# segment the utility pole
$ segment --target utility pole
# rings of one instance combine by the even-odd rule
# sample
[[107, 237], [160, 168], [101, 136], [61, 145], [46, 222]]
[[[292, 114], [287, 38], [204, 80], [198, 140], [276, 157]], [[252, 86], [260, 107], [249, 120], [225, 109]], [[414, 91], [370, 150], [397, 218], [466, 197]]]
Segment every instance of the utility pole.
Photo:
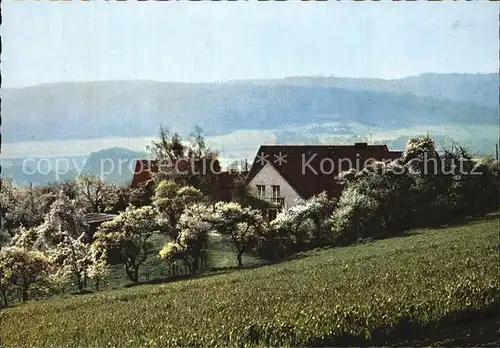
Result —
[[499, 158], [499, 144], [497, 144], [499, 143], [495, 144], [496, 152], [496, 159], [498, 162]]

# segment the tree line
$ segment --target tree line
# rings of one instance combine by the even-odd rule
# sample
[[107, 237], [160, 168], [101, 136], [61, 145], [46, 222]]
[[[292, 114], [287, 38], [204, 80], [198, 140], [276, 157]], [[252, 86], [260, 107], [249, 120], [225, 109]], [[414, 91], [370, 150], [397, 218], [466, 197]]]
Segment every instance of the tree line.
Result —
[[[131, 282], [138, 283], [140, 271], [149, 257], [157, 257], [165, 261], [165, 267], [174, 276], [176, 265], [182, 264], [193, 276], [206, 271], [208, 246], [210, 238], [219, 238], [235, 251], [235, 264], [242, 268], [244, 253], [252, 253], [264, 259], [275, 261], [285, 260], [296, 253], [318, 247], [333, 247], [400, 235], [409, 229], [447, 223], [457, 218], [481, 216], [498, 208], [499, 162], [491, 158], [474, 158], [461, 146], [455, 145], [439, 150], [430, 136], [420, 136], [409, 140], [401, 158], [390, 163], [374, 162], [361, 171], [349, 170], [338, 175], [344, 187], [340, 200], [330, 199], [324, 192], [282, 210], [272, 222], [265, 219], [266, 203], [252, 196], [240, 178], [236, 175], [230, 202], [214, 199], [211, 184], [213, 178], [187, 175], [173, 179], [160, 173], [136, 189], [114, 186], [95, 176], [85, 175], [71, 182], [40, 188], [17, 187], [8, 180], [2, 180], [1, 201], [2, 234], [0, 256], [0, 290], [3, 306], [16, 297], [21, 301], [62, 292], [72, 281], [81, 293], [88, 287], [87, 280], [93, 280], [97, 291], [101, 281], [108, 276], [112, 264], [121, 265]], [[201, 129], [197, 128], [187, 144], [178, 134], [172, 134], [162, 126], [158, 141], [153, 142], [150, 149], [159, 161], [185, 158], [216, 158], [217, 152], [207, 148]], [[114, 212], [118, 217], [102, 224], [94, 235], [85, 221], [85, 214], [91, 212]], [[167, 241], [155, 256], [152, 240], [155, 235], [165, 236]]]

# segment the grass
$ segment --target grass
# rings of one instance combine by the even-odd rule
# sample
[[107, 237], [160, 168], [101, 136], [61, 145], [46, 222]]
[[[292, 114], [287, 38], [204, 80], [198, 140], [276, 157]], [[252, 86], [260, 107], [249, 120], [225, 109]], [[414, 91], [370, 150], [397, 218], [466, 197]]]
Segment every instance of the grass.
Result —
[[32, 302], [2, 310], [0, 334], [5, 346], [67, 347], [189, 346], [270, 346], [324, 346], [345, 345], [349, 338], [367, 339], [422, 327], [435, 327], [493, 310], [497, 306], [500, 293], [498, 246], [498, 220], [486, 219], [446, 228], [413, 231], [409, 236], [349, 247], [307, 252], [295, 260], [270, 266], [160, 285], [147, 285], [80, 296], [74, 296], [45, 301]]
[[[167, 265], [165, 261], [161, 260], [158, 256], [159, 251], [168, 239], [168, 237], [161, 235], [154, 235], [150, 240], [153, 245], [153, 248], [147, 259], [140, 269], [140, 281], [145, 282], [163, 281], [167, 276]], [[211, 236], [210, 242], [207, 253], [208, 259], [208, 268], [214, 270], [233, 268], [237, 267], [236, 253], [232, 250], [230, 246], [222, 242], [221, 238], [216, 236]], [[111, 273], [106, 279], [104, 283], [99, 286], [105, 289], [117, 289], [122, 287], [131, 283], [126, 274], [123, 265], [117, 265], [112, 267]], [[243, 254], [243, 262], [245, 266], [252, 267], [263, 264], [266, 262], [250, 254]], [[77, 291], [76, 286], [72, 286], [71, 291]]]

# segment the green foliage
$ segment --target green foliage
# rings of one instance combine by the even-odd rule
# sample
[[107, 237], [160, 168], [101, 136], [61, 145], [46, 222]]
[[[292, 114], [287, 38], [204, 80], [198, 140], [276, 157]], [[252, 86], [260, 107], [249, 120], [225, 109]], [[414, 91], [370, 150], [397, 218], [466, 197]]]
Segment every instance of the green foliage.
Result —
[[152, 246], [149, 240], [158, 229], [156, 221], [156, 211], [150, 206], [146, 206], [139, 208], [129, 207], [114, 219], [103, 223], [99, 228], [94, 237], [94, 248], [104, 253], [113, 250], [118, 252], [120, 260], [125, 267], [125, 270], [131, 281], [135, 282], [139, 282], [139, 268], [146, 260], [150, 253]]
[[439, 153], [437, 162], [438, 168], [437, 174], [428, 172], [427, 175], [421, 171], [412, 173], [412, 178], [414, 182], [412, 186], [413, 203], [414, 209], [413, 213], [416, 226], [427, 226], [448, 222], [459, 217], [476, 216], [481, 216], [498, 208], [498, 166], [498, 161], [491, 159], [474, 159], [471, 153], [462, 146], [455, 144], [445, 146]]
[[179, 134], [177, 133], [172, 133], [162, 124], [159, 131], [159, 139], [156, 141], [152, 141], [149, 149], [152, 154], [156, 156], [157, 159], [161, 160], [174, 161], [185, 156], [186, 149]]
[[427, 135], [410, 139], [401, 159], [390, 163], [375, 162], [360, 172], [353, 170], [339, 174], [339, 178], [346, 184], [337, 208], [332, 215], [332, 231], [337, 244], [348, 244], [362, 238], [381, 238], [397, 235], [412, 227], [424, 227], [447, 223], [454, 219], [481, 216], [498, 208], [498, 173], [496, 161], [489, 159], [480, 161], [474, 160], [468, 150], [456, 144], [444, 148], [438, 153], [434, 141]]
[[342, 346], [342, 339], [348, 336], [369, 337], [377, 332], [389, 333], [395, 330], [411, 331], [416, 326], [435, 326], [446, 320], [458, 320], [461, 316], [476, 310], [484, 311], [497, 304], [500, 291], [498, 256], [498, 222], [491, 220], [472, 222], [464, 226], [433, 230], [414, 231], [411, 236], [384, 240], [356, 246], [309, 252], [302, 257], [290, 262], [227, 274], [162, 285], [136, 287], [48, 301], [30, 302], [22, 306], [8, 308], [0, 313], [2, 341], [5, 346], [30, 347], [134, 346], [151, 347], [184, 346]]

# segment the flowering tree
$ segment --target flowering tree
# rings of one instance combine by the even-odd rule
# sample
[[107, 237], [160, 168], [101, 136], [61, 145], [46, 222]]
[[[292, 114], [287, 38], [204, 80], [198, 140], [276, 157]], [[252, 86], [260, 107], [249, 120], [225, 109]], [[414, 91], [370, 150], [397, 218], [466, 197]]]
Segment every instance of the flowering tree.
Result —
[[439, 155], [436, 149], [436, 145], [433, 139], [428, 135], [416, 137], [409, 139], [402, 157], [403, 162], [409, 167], [415, 171], [424, 172], [428, 172], [433, 171], [438, 168], [430, 167], [425, 168], [432, 162], [433, 166], [439, 159]]
[[49, 253], [53, 259], [54, 263], [58, 264], [59, 266], [56, 273], [56, 277], [63, 281], [71, 277], [75, 278], [79, 293], [83, 291], [92, 261], [91, 244], [82, 241], [85, 235], [83, 234], [76, 238], [72, 237], [70, 234], [66, 234], [61, 242], [54, 248], [49, 251]]
[[38, 237], [34, 246], [39, 249], [48, 249], [64, 242], [65, 238], [70, 237], [74, 239], [80, 238], [81, 234], [86, 234], [88, 226], [85, 220], [84, 210], [76, 199], [70, 199], [62, 190], [57, 198], [51, 206], [48, 214], [46, 214], [43, 224], [38, 227]]
[[370, 224], [374, 219], [377, 208], [377, 203], [373, 198], [358, 191], [356, 186], [351, 185], [344, 190], [337, 206], [331, 218], [333, 237], [333, 242], [338, 245], [345, 245], [354, 242], [361, 238], [369, 237], [368, 229]]
[[1, 228], [13, 235], [18, 228], [22, 226], [27, 227], [32, 227], [40, 224], [43, 220], [44, 213], [43, 208], [46, 206], [42, 203], [44, 196], [38, 194], [35, 189], [28, 187], [19, 187], [12, 183], [12, 181], [2, 178], [0, 181], [1, 183], [0, 198]]
[[228, 203], [222, 202], [215, 203], [215, 210], [212, 218], [214, 229], [220, 233], [224, 241], [235, 249], [237, 258], [238, 267], [243, 267], [242, 257], [244, 253], [256, 242], [260, 233], [266, 228], [264, 220], [259, 210], [252, 209], [247, 207], [243, 208], [240, 204], [232, 202]]
[[388, 163], [375, 161], [359, 172], [352, 171], [341, 173], [339, 177], [345, 185], [338, 205], [332, 216], [331, 222], [335, 241], [340, 244], [349, 243], [361, 238], [374, 237], [383, 237], [397, 234], [409, 227], [409, 219], [411, 211], [411, 189], [413, 181], [409, 175], [409, 168], [396, 161]]
[[278, 230], [286, 230], [295, 237], [296, 241], [299, 246], [306, 242], [309, 237], [313, 237], [318, 242], [321, 238], [321, 233], [322, 225], [327, 219], [328, 215], [333, 207], [334, 201], [330, 200], [325, 192], [305, 200], [300, 200], [292, 207], [283, 209], [271, 223], [271, 228]]
[[82, 198], [88, 210], [92, 212], [99, 213], [111, 209], [118, 200], [118, 189], [116, 185], [105, 182], [104, 180], [97, 176], [92, 174], [85, 174], [77, 178], [76, 182], [78, 193]]
[[29, 292], [37, 286], [42, 286], [46, 285], [50, 263], [47, 257], [42, 253], [38, 251], [30, 251], [14, 246], [10, 246], [0, 249], [0, 289], [2, 294], [4, 305], [7, 305], [6, 291], [9, 287], [18, 291], [23, 301], [29, 300]]
[[169, 263], [171, 267], [171, 274], [175, 276], [175, 270], [176, 260], [182, 260], [185, 266], [192, 271], [190, 267], [192, 260], [191, 256], [188, 253], [185, 248], [182, 247], [178, 242], [174, 241], [170, 241], [165, 243], [159, 253], [159, 257]]
[[91, 245], [87, 234], [88, 226], [85, 221], [83, 209], [78, 205], [78, 201], [74, 199], [72, 201], [62, 190], [52, 205], [42, 225], [36, 228], [28, 229], [22, 229], [20, 233], [12, 241], [14, 245], [28, 249], [34, 248], [46, 252], [56, 270], [52, 277], [56, 282], [63, 283], [73, 276], [76, 281], [77, 286], [80, 293], [84, 289], [89, 268], [92, 263], [91, 252]]
[[160, 255], [163, 259], [172, 260], [176, 257], [181, 256], [184, 260], [193, 273], [197, 273], [200, 267], [202, 267], [204, 262], [203, 257], [203, 251], [205, 250], [209, 232], [213, 229], [213, 224], [212, 220], [213, 208], [203, 204], [195, 204], [186, 208], [181, 216], [177, 225], [177, 229], [179, 233], [177, 240], [168, 242], [160, 251]]
[[156, 222], [157, 214], [153, 207], [147, 206], [136, 208], [129, 206], [125, 211], [120, 214], [113, 220], [103, 223], [99, 228], [95, 235], [94, 248], [103, 253], [114, 248], [119, 252], [120, 261], [124, 264], [126, 273], [130, 280], [136, 283], [139, 281], [139, 268], [146, 260], [153, 247], [149, 240], [158, 229], [158, 226]]
[[35, 227], [33, 228], [29, 228], [21, 227], [15, 235], [11, 239], [9, 242], [9, 246], [14, 246], [28, 250], [33, 248], [39, 237], [39, 231], [38, 233], [39, 228]]
[[87, 269], [88, 275], [90, 278], [95, 280], [95, 286], [97, 292], [99, 288], [100, 281], [104, 278], [109, 274], [110, 270], [109, 266], [107, 262], [107, 252], [98, 249], [92, 243], [91, 248], [91, 253], [90, 257], [91, 261]]
[[177, 226], [181, 216], [186, 208], [191, 205], [199, 202], [202, 198], [202, 193], [197, 189], [191, 186], [187, 186], [181, 187], [173, 181], [162, 181], [156, 188], [153, 204], [159, 211], [158, 222], [164, 232], [174, 240], [178, 238], [179, 231]]

